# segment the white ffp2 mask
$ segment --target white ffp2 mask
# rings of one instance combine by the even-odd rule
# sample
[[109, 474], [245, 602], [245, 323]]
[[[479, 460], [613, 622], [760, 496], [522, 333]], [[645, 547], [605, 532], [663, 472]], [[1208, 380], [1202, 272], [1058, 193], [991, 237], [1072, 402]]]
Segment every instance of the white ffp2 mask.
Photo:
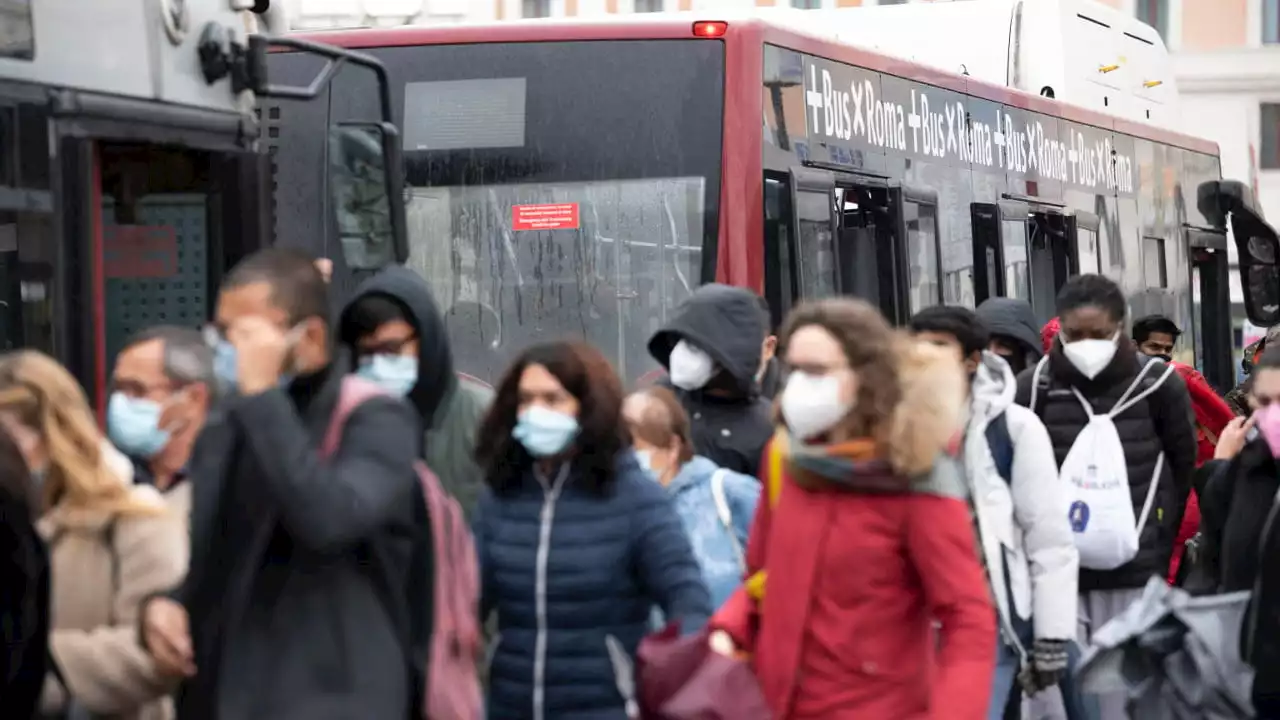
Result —
[[794, 370], [788, 377], [780, 402], [783, 418], [792, 434], [800, 440], [808, 440], [829, 430], [847, 415], [854, 403], [841, 400], [840, 376], [836, 375], [814, 375]]
[[697, 390], [705, 386], [714, 374], [715, 364], [707, 353], [691, 345], [684, 340], [679, 340], [672, 350], [669, 359], [669, 375], [672, 382], [675, 386], [687, 391]]
[[1119, 333], [1110, 339], [1086, 339], [1063, 343], [1064, 355], [1076, 368], [1083, 375], [1091, 380], [1097, 377], [1108, 365], [1114, 357], [1117, 352]]

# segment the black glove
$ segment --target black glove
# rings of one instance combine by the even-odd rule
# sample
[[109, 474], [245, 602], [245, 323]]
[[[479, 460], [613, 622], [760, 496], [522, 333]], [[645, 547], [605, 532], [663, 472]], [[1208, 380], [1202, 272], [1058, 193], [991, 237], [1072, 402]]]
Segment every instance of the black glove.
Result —
[[1068, 665], [1067, 640], [1036, 639], [1029, 655], [1029, 662], [1019, 676], [1019, 681], [1026, 693], [1032, 695], [1057, 684], [1065, 673]]

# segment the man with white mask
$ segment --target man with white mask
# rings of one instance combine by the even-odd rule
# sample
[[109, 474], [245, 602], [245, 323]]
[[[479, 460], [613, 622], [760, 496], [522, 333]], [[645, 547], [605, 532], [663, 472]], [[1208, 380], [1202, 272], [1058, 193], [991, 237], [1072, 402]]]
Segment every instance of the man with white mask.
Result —
[[[1069, 514], [1080, 559], [1079, 643], [1087, 646], [1090, 636], [1139, 597], [1150, 576], [1165, 574], [1191, 486], [1196, 456], [1196, 442], [1190, 397], [1183, 379], [1161, 360], [1139, 355], [1123, 329], [1127, 304], [1121, 289], [1105, 276], [1089, 274], [1071, 278], [1062, 288], [1056, 302], [1062, 328], [1045, 358], [1019, 375], [1016, 402], [1034, 410], [1049, 431], [1064, 491], [1071, 497]], [[1099, 695], [1099, 720], [1126, 719], [1124, 692]]]
[[757, 380], [766, 332], [757, 296], [748, 290], [721, 284], [710, 284], [701, 287], [677, 310], [665, 326], [654, 335], [648, 344], [650, 355], [667, 369], [670, 382], [692, 422], [692, 437], [695, 452], [730, 470], [755, 476], [763, 449], [773, 432], [769, 402], [760, 395]]

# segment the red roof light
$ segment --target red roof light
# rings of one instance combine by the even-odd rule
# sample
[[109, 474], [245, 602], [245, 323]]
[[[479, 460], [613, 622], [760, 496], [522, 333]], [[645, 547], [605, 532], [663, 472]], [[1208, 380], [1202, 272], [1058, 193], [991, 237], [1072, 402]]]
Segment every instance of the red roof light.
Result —
[[728, 22], [720, 21], [700, 21], [693, 24], [693, 34], [697, 37], [712, 38], [721, 37], [725, 35], [727, 31]]

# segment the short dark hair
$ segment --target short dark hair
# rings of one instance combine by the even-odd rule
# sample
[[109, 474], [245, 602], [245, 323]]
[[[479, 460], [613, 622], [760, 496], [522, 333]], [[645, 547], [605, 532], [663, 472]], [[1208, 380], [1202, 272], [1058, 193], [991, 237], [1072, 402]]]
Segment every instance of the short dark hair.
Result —
[[152, 341], [160, 342], [163, 349], [163, 367], [166, 377], [179, 386], [202, 382], [213, 392], [217, 391], [212, 350], [201, 333], [195, 329], [170, 325], [159, 325], [143, 329], [128, 338], [121, 349], [121, 353]]
[[385, 323], [396, 321], [404, 321], [413, 324], [411, 316], [402, 303], [391, 296], [379, 293], [371, 293], [362, 296], [349, 306], [342, 318], [340, 332], [344, 341], [352, 342], [375, 333]]
[[306, 253], [292, 248], [270, 247], [258, 251], [241, 260], [228, 274], [222, 283], [222, 289], [233, 289], [257, 283], [266, 283], [271, 289], [271, 302], [277, 307], [285, 311], [291, 324], [313, 317], [329, 319], [328, 285], [315, 265], [315, 259]]
[[1182, 332], [1174, 322], [1165, 315], [1147, 315], [1135, 321], [1133, 325], [1132, 334], [1134, 341], [1140, 344], [1146, 341], [1152, 333], [1161, 333], [1168, 334], [1176, 341]]
[[498, 384], [492, 404], [479, 429], [474, 449], [474, 457], [485, 470], [486, 483], [498, 495], [517, 489], [535, 460], [520, 443], [512, 438], [512, 431], [517, 421], [520, 379], [528, 366], [539, 365], [547, 369], [580, 404], [578, 421], [580, 429], [574, 444], [580, 453], [574, 458], [575, 482], [603, 494], [613, 486], [618, 453], [630, 445], [631, 439], [622, 416], [623, 391], [620, 380], [605, 356], [594, 347], [580, 342], [558, 341], [531, 346], [519, 355]]
[[1122, 322], [1126, 315], [1126, 301], [1123, 292], [1115, 282], [1100, 274], [1083, 274], [1068, 279], [1061, 289], [1057, 297], [1056, 308], [1059, 317], [1077, 309], [1085, 307], [1098, 307], [1108, 314], [1114, 322]]
[[958, 306], [933, 306], [924, 309], [914, 315], [909, 322], [909, 329], [913, 332], [932, 332], [952, 335], [961, 346], [965, 357], [985, 350], [990, 342], [990, 332], [974, 311]]

